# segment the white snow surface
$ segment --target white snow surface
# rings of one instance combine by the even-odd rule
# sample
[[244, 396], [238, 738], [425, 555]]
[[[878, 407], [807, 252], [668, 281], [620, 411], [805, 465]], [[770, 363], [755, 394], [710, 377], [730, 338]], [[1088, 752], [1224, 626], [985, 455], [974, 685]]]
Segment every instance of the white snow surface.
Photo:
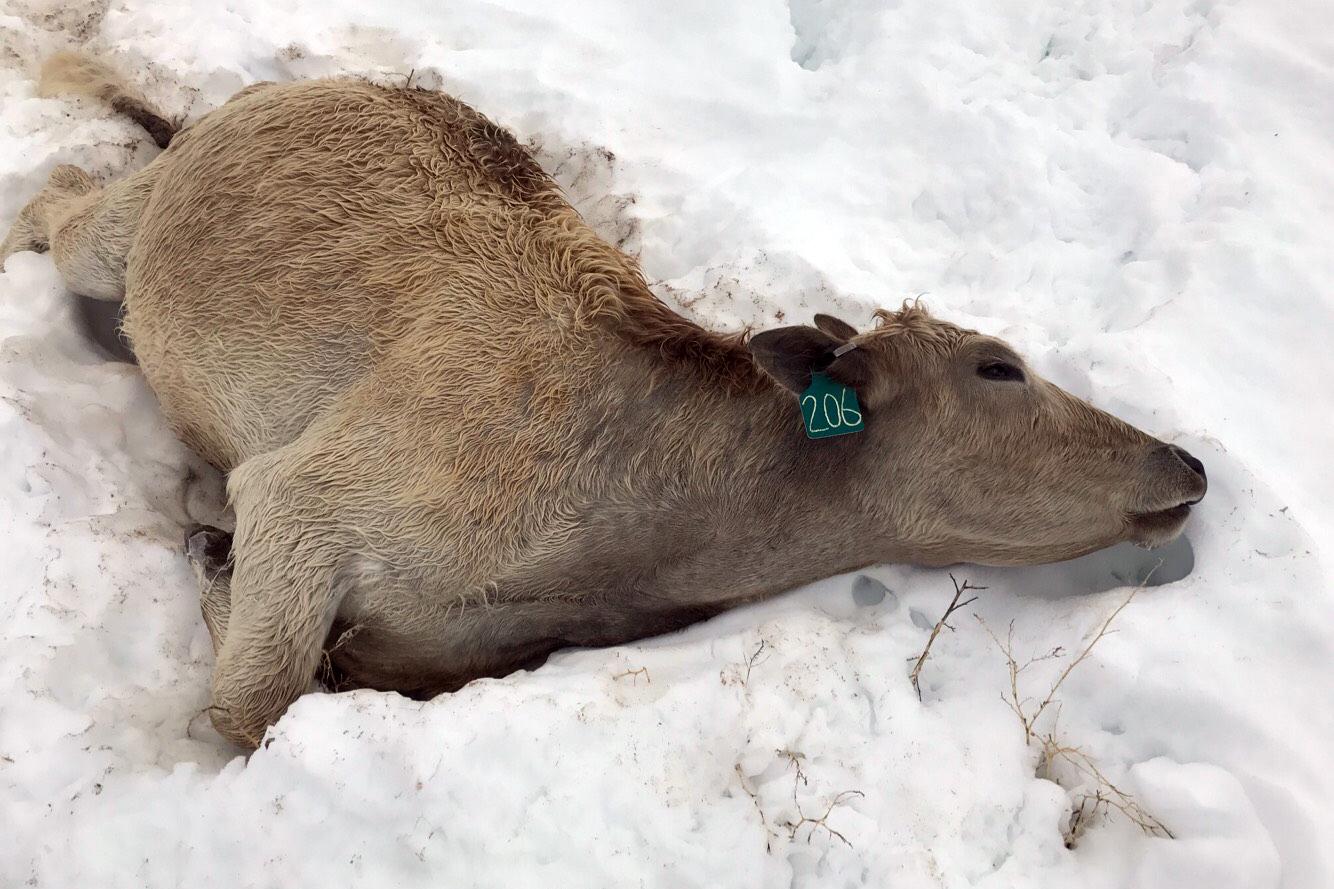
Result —
[[[36, 64], [53, 51], [82, 44], [107, 55], [173, 116], [198, 117], [247, 83], [350, 72], [444, 89], [474, 104], [529, 143], [598, 230], [638, 255], [660, 296], [713, 327], [797, 323], [828, 310], [864, 326], [873, 308], [920, 296], [938, 315], [1011, 339], [1050, 379], [1203, 458], [1212, 484], [1180, 543], [1159, 554], [1124, 548], [1070, 564], [1018, 571], [959, 566], [954, 576], [988, 588], [940, 634], [915, 695], [907, 672], [953, 592], [946, 572], [891, 565], [828, 580], [667, 637], [613, 649], [557, 653], [544, 668], [475, 684], [427, 703], [371, 692], [302, 697], [248, 760], [219, 740], [205, 718], [212, 655], [179, 539], [185, 523], [219, 519], [221, 480], [173, 438], [135, 367], [108, 361], [82, 334], [49, 256], [16, 254], [0, 276], [0, 886], [808, 886], [1321, 889], [1334, 885], [1334, 625], [1328, 568], [1334, 531], [1332, 172], [1334, 168], [1334, 7], [1316, 0], [1000, 0], [798, 0], [383, 3], [2, 0], [0, 17], [0, 225], [6, 225], [57, 162], [74, 162], [108, 179], [143, 166], [157, 151], [136, 127], [91, 104], [35, 97]], [[1039, 701], [1107, 616], [1160, 559], [1160, 584], [1141, 590], [1063, 687], [1041, 721], [1172, 831], [1174, 839], [1146, 835], [1117, 812], [1098, 816], [1073, 849], [1062, 833], [1090, 778], [1038, 779], [1038, 756], [1006, 702], [1007, 664], [974, 612], [1026, 659], [1063, 648], [1020, 674], [1021, 693]]]

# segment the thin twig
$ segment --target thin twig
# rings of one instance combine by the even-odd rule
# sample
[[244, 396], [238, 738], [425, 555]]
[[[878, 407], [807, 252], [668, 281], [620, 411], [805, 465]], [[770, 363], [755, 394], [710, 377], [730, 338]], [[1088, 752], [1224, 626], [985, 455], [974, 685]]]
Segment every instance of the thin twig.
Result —
[[808, 786], [808, 779], [801, 766], [800, 760], [804, 758], [803, 754], [790, 751], [779, 751], [782, 755], [786, 756], [795, 768], [795, 773], [792, 794], [793, 804], [798, 816], [798, 820], [787, 824], [789, 831], [789, 839], [795, 839], [800, 828], [805, 825], [812, 825], [805, 841], [810, 843], [817, 829], [821, 828], [851, 848], [853, 844], [840, 832], [829, 826], [828, 820], [834, 809], [855, 797], [864, 797], [864, 793], [858, 790], [845, 790], [836, 795], [831, 801], [823, 814], [818, 819], [806, 816], [798, 798], [798, 785]]
[[628, 669], [620, 673], [616, 674], [611, 678], [618, 680], [628, 677], [633, 677], [633, 684], [637, 684], [637, 680], [640, 675], [644, 676], [647, 682], [651, 685], [651, 677], [647, 667], [641, 667], [637, 669]]
[[766, 834], [766, 852], [772, 852], [772, 842], [778, 835], [771, 829], [767, 818], [759, 800], [757, 792], [750, 787], [740, 761], [734, 767], [743, 790], [751, 799], [761, 820], [762, 825]]
[[961, 586], [951, 572], [949, 576], [954, 586], [955, 591], [951, 602], [942, 616], [933, 628], [924, 649], [918, 658], [910, 674], [910, 679], [920, 701], [922, 696], [919, 680], [921, 671], [930, 653], [932, 645], [943, 628], [955, 629], [946, 622], [954, 612], [976, 601], [977, 595], [961, 602], [960, 599], [965, 592], [984, 590], [988, 587], [973, 586], [966, 579]]
[[752, 669], [757, 664], [759, 656], [764, 650], [766, 646], [766, 641], [762, 639], [755, 650], [749, 657], [746, 664], [745, 676], [743, 680], [743, 684], [748, 684]]
[[[1147, 835], [1175, 838], [1171, 830], [1161, 821], [1149, 813], [1132, 796], [1112, 783], [1084, 750], [1059, 743], [1053, 735], [1049, 734], [1042, 738], [1044, 768], [1050, 775], [1051, 767], [1057, 760], [1065, 760], [1077, 771], [1092, 779], [1095, 783], [1097, 796], [1106, 804], [1119, 810]], [[1104, 794], [1104, 789], [1113, 795], [1109, 797]]]
[[1089, 641], [1060, 673], [1041, 702], [1030, 708], [1030, 698], [1021, 695], [1018, 677], [1032, 664], [1059, 656], [1064, 652], [1060, 647], [1020, 664], [1014, 654], [1014, 625], [1011, 621], [1004, 643], [979, 615], [974, 615], [1005, 657], [1009, 675], [1009, 694], [1000, 696], [1016, 715], [1024, 729], [1026, 743], [1030, 745], [1036, 740], [1042, 748], [1036, 775], [1059, 783], [1054, 767], [1062, 761], [1094, 784], [1094, 791], [1083, 795], [1072, 812], [1065, 832], [1066, 846], [1073, 847], [1099, 811], [1118, 810], [1147, 835], [1174, 838], [1174, 834], [1166, 825], [1143, 808], [1134, 797], [1114, 785], [1098, 767], [1090, 755], [1078, 747], [1062, 743], [1056, 736], [1054, 729], [1042, 734], [1038, 734], [1037, 723], [1050, 706], [1056, 706], [1056, 717], [1050, 722], [1054, 725], [1059, 716], [1060, 704], [1056, 696], [1064, 682], [1078, 665], [1086, 660], [1097, 643], [1112, 632], [1110, 626], [1152, 576], [1151, 570], [1141, 586], [1132, 589], [1125, 599], [1105, 618]]
[[1053, 700], [1060, 687], [1073, 670], [1088, 657], [1094, 646], [1106, 635], [1111, 624], [1120, 613], [1134, 598], [1139, 589], [1138, 587], [1133, 589], [1123, 602], [1109, 614], [1100, 627], [1097, 633], [1077, 656], [1065, 668], [1052, 686], [1047, 696], [1037, 708], [1029, 720], [1030, 725], [1036, 722]]

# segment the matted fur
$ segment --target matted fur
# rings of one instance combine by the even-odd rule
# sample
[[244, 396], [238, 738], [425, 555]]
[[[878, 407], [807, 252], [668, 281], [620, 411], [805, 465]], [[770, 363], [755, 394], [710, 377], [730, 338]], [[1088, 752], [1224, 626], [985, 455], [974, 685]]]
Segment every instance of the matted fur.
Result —
[[[188, 444], [226, 471], [237, 520], [231, 572], [208, 571], [204, 607], [218, 647], [211, 714], [226, 737], [251, 745], [310, 682], [323, 655], [341, 682], [426, 695], [535, 662], [560, 645], [604, 645], [658, 633], [817, 578], [883, 561], [1029, 563], [1069, 557], [1125, 539], [1159, 543], [1176, 532], [1204, 480], [1159, 442], [1036, 377], [996, 384], [977, 376], [987, 360], [1023, 365], [1003, 343], [933, 319], [918, 305], [887, 313], [826, 371], [859, 387], [867, 431], [813, 442], [803, 434], [796, 399], [766, 369], [792, 384], [809, 378], [806, 362], [845, 340], [850, 328], [834, 319], [767, 338], [752, 356], [743, 335], [714, 334], [682, 318], [653, 297], [634, 261], [596, 236], [512, 135], [449, 95], [347, 80], [254, 85], [183, 131], [146, 170], [99, 191], [83, 174], [62, 167], [19, 218], [0, 252], [49, 246], [72, 289], [125, 301], [126, 331], [167, 418]], [[99, 67], [68, 64], [97, 95], [130, 95]]]

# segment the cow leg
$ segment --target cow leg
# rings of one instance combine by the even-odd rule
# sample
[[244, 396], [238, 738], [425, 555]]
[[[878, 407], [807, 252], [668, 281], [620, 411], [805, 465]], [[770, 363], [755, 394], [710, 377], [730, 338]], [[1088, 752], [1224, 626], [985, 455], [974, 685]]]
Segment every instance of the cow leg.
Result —
[[214, 725], [224, 737], [243, 746], [257, 747], [265, 732], [312, 683], [342, 594], [339, 576], [340, 551], [331, 541], [327, 507], [304, 498], [292, 481], [286, 461], [278, 452], [245, 463], [232, 472], [228, 490], [237, 516], [229, 599], [214, 671], [210, 714]]
[[101, 190], [87, 172], [71, 165], [59, 165], [52, 171], [44, 188], [23, 208], [0, 246], [0, 262], [22, 250], [50, 251], [69, 290], [88, 297], [116, 301], [124, 297], [126, 257], [133, 242], [140, 216], [159, 169], [156, 163]]
[[50, 247], [51, 233], [56, 224], [86, 195], [96, 190], [96, 185], [88, 174], [77, 166], [62, 164], [52, 170], [45, 185], [37, 195], [22, 208], [0, 246], [0, 262], [17, 252], [24, 251], [46, 252]]
[[256, 748], [268, 728], [311, 686], [336, 605], [332, 584], [317, 571], [303, 570], [291, 555], [276, 553], [272, 547], [239, 547], [230, 583], [230, 602], [214, 669], [210, 716], [221, 735], [242, 746]]
[[205, 624], [210, 636], [215, 656], [219, 651], [226, 634], [231, 605], [232, 549], [233, 534], [211, 526], [196, 524], [188, 529], [185, 536], [185, 548], [200, 584], [201, 608]]

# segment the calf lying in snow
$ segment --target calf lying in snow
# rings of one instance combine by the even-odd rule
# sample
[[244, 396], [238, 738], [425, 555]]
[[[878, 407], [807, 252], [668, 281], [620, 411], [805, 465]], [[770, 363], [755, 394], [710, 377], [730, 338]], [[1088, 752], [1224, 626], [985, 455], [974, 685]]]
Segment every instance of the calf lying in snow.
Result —
[[[1005, 343], [933, 319], [918, 307], [882, 313], [867, 333], [831, 317], [746, 337], [714, 334], [676, 315], [650, 293], [634, 261], [596, 237], [513, 137], [461, 102], [437, 93], [344, 80], [254, 85], [179, 133], [95, 61], [64, 55], [47, 64], [46, 82], [103, 97], [171, 143], [145, 170], [99, 190], [82, 170], [62, 165], [17, 220], [0, 253], [49, 248], [72, 291], [125, 302], [125, 330], [168, 419], [187, 443], [227, 473], [237, 532], [197, 531], [189, 544], [204, 573], [203, 612], [217, 652], [211, 715], [225, 737], [251, 746], [310, 683], [324, 654], [341, 683], [427, 695], [538, 662], [559, 646], [603, 646], [666, 631], [818, 578], [877, 562], [1026, 564], [1065, 559], [1127, 539], [1155, 546], [1173, 537], [1207, 486], [1200, 462], [1040, 380]], [[816, 429], [848, 423], [857, 433], [812, 439], [802, 425]], [[834, 414], [824, 398], [800, 398], [815, 379], [833, 395]]]

